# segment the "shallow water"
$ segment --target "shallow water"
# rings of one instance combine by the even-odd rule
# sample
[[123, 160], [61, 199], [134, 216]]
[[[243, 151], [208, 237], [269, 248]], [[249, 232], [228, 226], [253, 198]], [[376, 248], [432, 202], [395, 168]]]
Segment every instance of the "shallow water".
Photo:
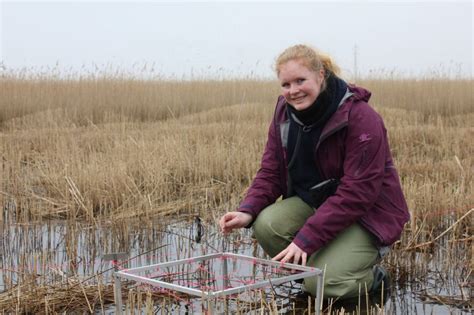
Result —
[[[121, 224], [104, 224], [98, 228], [78, 223], [52, 222], [40, 224], [21, 224], [5, 225], [1, 228], [0, 251], [0, 292], [10, 289], [12, 285], [22, 281], [26, 275], [36, 274], [36, 284], [52, 284], [74, 276], [84, 279], [92, 277], [89, 282], [97, 281], [94, 275], [101, 275], [100, 281], [111, 283], [114, 266], [111, 261], [104, 261], [103, 255], [115, 252], [125, 252], [129, 257], [126, 263], [120, 264], [119, 268], [130, 268], [225, 251], [263, 258], [264, 254], [251, 237], [251, 231], [247, 230], [223, 238], [213, 225], [202, 224], [199, 220], [189, 220], [165, 225], [160, 222], [142, 224], [127, 223]], [[460, 295], [460, 289], [452, 286], [457, 282], [449, 278], [461, 274], [454, 271], [441, 276], [436, 265], [441, 263], [442, 253], [433, 253], [430, 261], [419, 258], [419, 262], [428, 264], [428, 273], [422, 276], [422, 284], [416, 275], [409, 276], [409, 281], [393, 283], [395, 289], [385, 307], [385, 313], [393, 314], [471, 314], [470, 309], [446, 305], [441, 305], [440, 301], [426, 300], [427, 296]], [[178, 313], [191, 310], [182, 305], [171, 311]], [[170, 309], [156, 309], [160, 313], [170, 313]], [[294, 292], [295, 287], [287, 287], [285, 292]]]

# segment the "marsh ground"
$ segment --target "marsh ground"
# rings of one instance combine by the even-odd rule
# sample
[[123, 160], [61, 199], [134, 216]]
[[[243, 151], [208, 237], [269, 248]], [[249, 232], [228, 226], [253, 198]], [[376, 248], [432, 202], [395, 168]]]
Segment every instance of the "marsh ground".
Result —
[[[129, 252], [130, 257], [145, 253], [129, 263], [136, 265], [172, 258], [164, 245], [173, 237], [174, 255], [184, 256], [215, 249], [223, 238], [213, 229], [220, 215], [236, 207], [258, 167], [278, 90], [277, 82], [253, 80], [198, 81], [144, 81], [119, 78], [60, 80], [44, 77], [27, 77], [4, 76], [0, 80], [0, 139], [1, 165], [0, 202], [2, 206], [0, 266], [0, 309], [8, 313], [42, 312], [52, 313], [76, 309], [103, 311], [111, 301], [110, 274], [104, 271], [111, 268], [110, 262], [103, 261], [102, 254], [117, 251]], [[373, 91], [372, 106], [384, 117], [392, 150], [412, 216], [400, 240], [382, 263], [392, 272], [396, 293], [387, 305], [388, 310], [399, 314], [464, 313], [472, 308], [472, 245], [474, 116], [472, 80], [427, 79], [416, 80], [398, 79], [361, 81], [357, 83]], [[206, 228], [203, 237], [211, 242], [196, 244], [192, 230], [196, 216], [200, 218]], [[245, 233], [226, 240], [230, 247], [240, 243], [237, 252], [252, 242]], [[169, 229], [173, 221], [181, 230]]]

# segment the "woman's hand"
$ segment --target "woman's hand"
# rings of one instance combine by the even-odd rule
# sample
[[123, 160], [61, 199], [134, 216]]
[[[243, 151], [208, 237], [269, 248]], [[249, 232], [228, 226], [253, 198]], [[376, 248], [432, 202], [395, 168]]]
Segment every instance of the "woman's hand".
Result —
[[284, 262], [282, 263], [289, 263], [298, 264], [301, 260], [301, 265], [305, 266], [307, 261], [307, 253], [300, 249], [297, 245], [292, 242], [290, 245], [274, 257], [273, 258], [272, 260]]
[[235, 211], [233, 212], [229, 212], [222, 216], [219, 222], [220, 228], [221, 228], [221, 232], [226, 234], [237, 228], [241, 228], [246, 226], [252, 222], [252, 217], [250, 214], [242, 212]]

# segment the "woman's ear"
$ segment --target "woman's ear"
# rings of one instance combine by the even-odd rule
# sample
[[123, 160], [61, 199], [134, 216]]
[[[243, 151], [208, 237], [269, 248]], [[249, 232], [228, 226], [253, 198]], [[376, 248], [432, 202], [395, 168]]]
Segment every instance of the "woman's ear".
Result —
[[323, 68], [322, 70], [321, 68], [321, 73], [323, 78], [326, 79], [329, 77], [330, 73], [330, 71], [327, 71], [327, 70]]
[[321, 84], [324, 80], [326, 71], [325, 71], [324, 68], [320, 69], [317, 73], [317, 75], [318, 83], [320, 83]]

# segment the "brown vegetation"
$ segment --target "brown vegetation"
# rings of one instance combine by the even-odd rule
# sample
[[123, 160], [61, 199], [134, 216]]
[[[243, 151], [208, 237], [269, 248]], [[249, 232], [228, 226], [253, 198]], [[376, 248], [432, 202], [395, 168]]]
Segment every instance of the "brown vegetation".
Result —
[[[205, 81], [146, 81], [112, 78], [75, 80], [4, 78], [0, 79], [0, 142], [1, 162], [0, 204], [4, 210], [0, 220], [4, 225], [40, 222], [50, 219], [80, 220], [97, 227], [106, 222], [143, 222], [161, 216], [198, 215], [211, 224], [225, 211], [235, 208], [257, 170], [278, 91], [276, 82], [251, 80]], [[373, 92], [372, 104], [384, 118], [389, 134], [393, 156], [400, 175], [412, 217], [401, 240], [386, 261], [401, 282], [425, 275], [432, 266], [420, 263], [417, 253], [441, 255], [437, 249], [442, 248], [447, 258], [440, 257], [441, 265], [435, 266], [442, 272], [454, 272], [452, 286], [469, 286], [472, 236], [470, 209], [474, 206], [473, 181], [474, 118], [472, 80], [425, 79], [417, 80], [366, 80], [359, 83]], [[455, 266], [465, 268], [457, 273]]]

